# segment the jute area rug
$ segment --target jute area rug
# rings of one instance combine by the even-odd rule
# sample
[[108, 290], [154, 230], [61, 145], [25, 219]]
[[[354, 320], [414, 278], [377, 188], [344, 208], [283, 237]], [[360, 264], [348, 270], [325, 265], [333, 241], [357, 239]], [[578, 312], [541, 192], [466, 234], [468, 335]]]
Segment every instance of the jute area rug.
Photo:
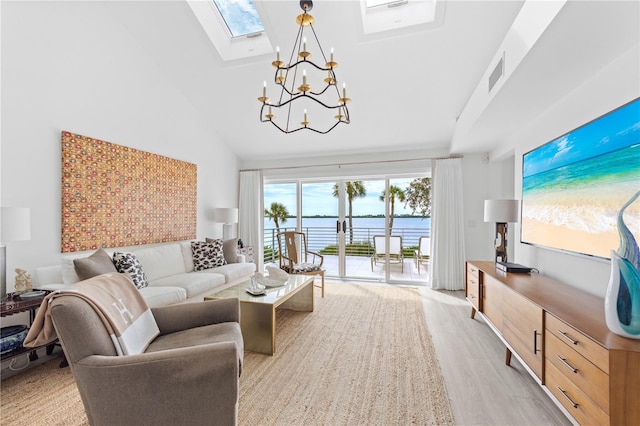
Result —
[[[239, 420], [240, 425], [411, 425], [455, 424], [443, 379], [426, 323], [418, 289], [413, 288], [335, 283], [327, 283], [325, 299], [316, 288], [315, 312], [307, 313], [282, 310], [277, 312], [276, 354], [272, 356], [246, 352], [240, 391]], [[1, 424], [58, 425], [85, 425], [87, 421], [80, 398], [69, 368], [58, 369], [59, 360], [52, 360], [1, 382]]]

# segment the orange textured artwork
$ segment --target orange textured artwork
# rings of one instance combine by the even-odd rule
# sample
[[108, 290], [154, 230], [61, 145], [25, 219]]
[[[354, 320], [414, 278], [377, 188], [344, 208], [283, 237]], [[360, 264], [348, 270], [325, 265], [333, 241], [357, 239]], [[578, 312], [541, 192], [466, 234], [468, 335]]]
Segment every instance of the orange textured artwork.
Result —
[[80, 135], [62, 131], [62, 212], [61, 252], [75, 252], [96, 249], [100, 247], [121, 247], [182, 240], [194, 239], [196, 234], [197, 204], [197, 165]]

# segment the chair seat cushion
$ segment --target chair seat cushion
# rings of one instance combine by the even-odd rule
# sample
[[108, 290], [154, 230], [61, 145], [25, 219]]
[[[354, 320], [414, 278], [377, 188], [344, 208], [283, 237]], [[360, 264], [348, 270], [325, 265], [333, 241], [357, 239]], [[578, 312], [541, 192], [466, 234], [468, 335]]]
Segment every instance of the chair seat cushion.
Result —
[[234, 341], [238, 344], [239, 363], [241, 368], [243, 362], [244, 346], [242, 334], [239, 323], [235, 322], [220, 323], [197, 327], [168, 334], [158, 336], [146, 349], [146, 353], [162, 351], [179, 348], [191, 347], [220, 342], [230, 342]]
[[320, 266], [312, 263], [300, 263], [294, 265], [293, 272], [294, 274], [297, 273], [312, 272], [321, 270]]

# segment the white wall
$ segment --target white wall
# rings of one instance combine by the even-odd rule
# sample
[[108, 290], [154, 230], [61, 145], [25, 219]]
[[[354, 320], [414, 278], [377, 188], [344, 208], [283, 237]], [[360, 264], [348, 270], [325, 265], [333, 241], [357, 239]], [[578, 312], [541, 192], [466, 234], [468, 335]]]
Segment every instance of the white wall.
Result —
[[[495, 224], [484, 222], [484, 199], [503, 198], [499, 185], [502, 174], [502, 168], [491, 162], [486, 154], [465, 154], [462, 160], [463, 174], [464, 207], [465, 229], [465, 257], [469, 260], [494, 260], [493, 242], [494, 238]], [[509, 180], [513, 180], [510, 175]]]
[[31, 241], [7, 243], [7, 290], [13, 290], [15, 267], [22, 267], [32, 273], [35, 267], [58, 264], [60, 257], [60, 181], [61, 177], [60, 132], [64, 130], [198, 164], [198, 208], [197, 237], [222, 236], [222, 225], [212, 223], [210, 212], [212, 208], [237, 206], [238, 188], [238, 159], [219, 139], [213, 129], [218, 123], [199, 115], [137, 41], [118, 21], [118, 15], [108, 2], [3, 2], [1, 17], [2, 46], [1, 103], [1, 205], [31, 207]]
[[[624, 104], [640, 95], [640, 51], [637, 45], [607, 66], [587, 82], [564, 98], [549, 107], [546, 112], [505, 142], [505, 147], [515, 147], [515, 195], [521, 198], [522, 190], [521, 182], [522, 176], [522, 155], [530, 150], [547, 142], [595, 118]], [[515, 262], [538, 268], [540, 272], [604, 298], [610, 272], [609, 261], [593, 259], [585, 256], [573, 255], [517, 243], [515, 249]]]

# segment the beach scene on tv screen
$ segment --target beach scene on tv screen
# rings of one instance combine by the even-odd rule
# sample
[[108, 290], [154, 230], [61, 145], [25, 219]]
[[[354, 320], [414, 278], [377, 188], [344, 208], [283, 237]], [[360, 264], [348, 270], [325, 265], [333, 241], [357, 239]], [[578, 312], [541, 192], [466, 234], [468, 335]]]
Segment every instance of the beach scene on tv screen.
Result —
[[[616, 223], [619, 210], [640, 190], [640, 101], [638, 99], [523, 155], [523, 184], [521, 242], [606, 258], [610, 258], [610, 252], [618, 248], [620, 240]], [[624, 222], [638, 242], [640, 238], [640, 199], [628, 206], [624, 214]]]

